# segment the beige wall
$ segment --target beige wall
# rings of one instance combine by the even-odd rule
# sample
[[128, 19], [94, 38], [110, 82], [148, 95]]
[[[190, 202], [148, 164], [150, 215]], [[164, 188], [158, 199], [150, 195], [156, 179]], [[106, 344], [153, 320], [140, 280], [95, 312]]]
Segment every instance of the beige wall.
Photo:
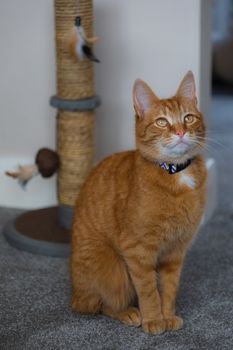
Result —
[[[139, 77], [147, 81], [160, 97], [165, 97], [174, 93], [179, 82], [185, 72], [191, 68], [195, 74], [199, 96], [202, 88], [206, 97], [201, 100], [203, 110], [207, 112], [209, 93], [208, 77], [209, 73], [209, 46], [202, 43], [201, 36], [208, 44], [209, 22], [205, 20], [203, 29], [206, 34], [201, 33], [201, 0], [94, 0], [95, 31], [101, 39], [95, 50], [102, 63], [96, 66], [96, 90], [103, 102], [96, 114], [96, 161], [113, 152], [134, 147], [134, 122], [131, 98], [131, 90], [134, 80]], [[56, 200], [56, 178], [44, 181], [38, 177], [29, 184], [27, 191], [22, 191], [13, 180], [6, 178], [3, 174], [4, 170], [14, 168], [16, 164], [32, 161], [35, 153], [42, 146], [55, 147], [55, 110], [49, 107], [48, 101], [50, 96], [55, 93], [55, 66], [54, 43], [53, 2], [46, 0], [21, 0], [20, 4], [14, 0], [0, 1], [0, 41], [1, 45], [0, 66], [0, 97], [1, 117], [0, 140], [0, 205], [28, 207], [38, 207], [54, 204]], [[204, 69], [206, 85], [200, 80], [200, 71]], [[208, 5], [211, 0], [205, 0], [205, 12], [209, 11]]]
[[[205, 0], [205, 8], [201, 0], [127, 0], [113, 1], [100, 0], [95, 2], [95, 16], [96, 22], [95, 29], [101, 40], [96, 50], [103, 63], [96, 67], [96, 81], [97, 91], [103, 99], [102, 107], [97, 111], [97, 159], [113, 152], [134, 146], [134, 136], [133, 127], [134, 123], [131, 99], [131, 90], [133, 82], [138, 77], [147, 81], [160, 97], [165, 97], [174, 94], [180, 80], [187, 70], [191, 69], [195, 73], [198, 95], [205, 93], [205, 98], [201, 99], [202, 104], [201, 109], [207, 112], [208, 107], [209, 83], [208, 85], [209, 73], [210, 50], [208, 41], [210, 22], [201, 22], [201, 9], [206, 12], [202, 15], [208, 18], [210, 0]], [[204, 65], [205, 80], [200, 82], [201, 61]], [[202, 36], [207, 47], [202, 46]]]

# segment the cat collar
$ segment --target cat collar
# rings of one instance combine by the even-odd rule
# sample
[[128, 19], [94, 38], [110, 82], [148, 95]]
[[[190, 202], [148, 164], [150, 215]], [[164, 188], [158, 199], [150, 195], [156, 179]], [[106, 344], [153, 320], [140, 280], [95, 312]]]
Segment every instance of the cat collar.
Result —
[[192, 159], [188, 159], [185, 163], [177, 164], [169, 164], [165, 162], [160, 162], [159, 164], [160, 168], [164, 169], [165, 170], [170, 174], [174, 174], [183, 170], [188, 167], [191, 163]]

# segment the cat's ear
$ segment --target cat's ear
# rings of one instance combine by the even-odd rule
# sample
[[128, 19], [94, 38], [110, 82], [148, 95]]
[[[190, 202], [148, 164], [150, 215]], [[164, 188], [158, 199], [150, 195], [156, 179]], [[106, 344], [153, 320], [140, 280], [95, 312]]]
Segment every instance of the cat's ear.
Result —
[[134, 84], [133, 89], [133, 102], [135, 111], [138, 116], [142, 118], [147, 110], [150, 108], [155, 100], [158, 100], [158, 98], [150, 88], [145, 82], [139, 79], [137, 79]]
[[189, 99], [197, 103], [196, 90], [194, 76], [192, 72], [190, 71], [188, 71], [181, 82], [176, 93], [176, 96], [180, 97], [184, 97]]

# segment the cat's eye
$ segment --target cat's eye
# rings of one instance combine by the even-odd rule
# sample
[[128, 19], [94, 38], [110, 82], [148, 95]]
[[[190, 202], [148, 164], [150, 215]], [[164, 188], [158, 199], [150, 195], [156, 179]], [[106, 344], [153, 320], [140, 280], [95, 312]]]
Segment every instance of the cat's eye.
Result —
[[163, 118], [160, 118], [156, 120], [155, 123], [157, 126], [162, 127], [162, 128], [167, 126], [168, 122], [167, 119]]
[[193, 115], [189, 114], [184, 117], [184, 122], [188, 124], [192, 124], [196, 119], [197, 118]]

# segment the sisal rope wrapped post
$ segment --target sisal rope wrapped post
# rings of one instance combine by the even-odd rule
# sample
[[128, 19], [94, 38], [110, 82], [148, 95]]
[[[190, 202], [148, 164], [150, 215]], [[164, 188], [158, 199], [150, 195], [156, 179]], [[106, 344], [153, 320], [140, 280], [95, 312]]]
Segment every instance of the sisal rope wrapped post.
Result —
[[78, 61], [73, 60], [67, 48], [67, 38], [72, 28], [76, 15], [81, 16], [82, 20], [82, 24], [87, 36], [91, 37], [93, 30], [92, 24], [93, 20], [93, 11], [92, 0], [55, 0], [56, 52], [57, 67], [56, 71], [57, 81], [57, 95], [51, 98], [51, 105], [58, 109], [57, 120], [57, 145], [60, 162], [60, 166], [58, 174], [58, 184], [59, 216], [60, 222], [65, 228], [69, 228], [72, 214], [72, 208], [74, 205], [81, 186], [91, 169], [93, 162], [94, 147], [93, 142], [94, 116], [94, 110], [100, 103], [99, 99], [94, 93], [94, 84], [93, 63], [86, 59]]

